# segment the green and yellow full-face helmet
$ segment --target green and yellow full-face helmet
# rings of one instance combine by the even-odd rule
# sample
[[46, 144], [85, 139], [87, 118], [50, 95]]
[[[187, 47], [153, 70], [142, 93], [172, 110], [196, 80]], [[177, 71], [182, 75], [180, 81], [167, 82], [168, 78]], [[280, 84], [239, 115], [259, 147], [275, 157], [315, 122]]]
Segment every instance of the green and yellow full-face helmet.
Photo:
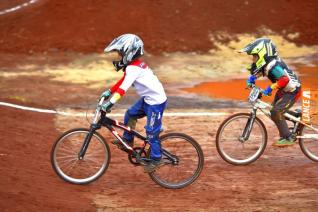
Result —
[[255, 75], [259, 73], [263, 68], [263, 67], [279, 55], [278, 54], [276, 48], [276, 47], [270, 39], [266, 38], [259, 38], [245, 46], [243, 49], [239, 50], [240, 53], [246, 52], [249, 55], [257, 55], [258, 57], [257, 61], [254, 63], [252, 63], [250, 69], [251, 75]]

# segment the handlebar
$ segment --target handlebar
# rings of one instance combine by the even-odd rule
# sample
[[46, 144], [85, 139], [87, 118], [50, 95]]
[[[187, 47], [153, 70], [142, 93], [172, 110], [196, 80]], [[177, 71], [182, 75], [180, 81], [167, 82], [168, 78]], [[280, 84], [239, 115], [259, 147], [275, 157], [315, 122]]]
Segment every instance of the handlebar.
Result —
[[244, 89], [248, 89], [249, 90], [254, 88], [258, 88], [259, 89], [261, 94], [263, 94], [264, 89], [262, 89], [258, 87], [254, 84], [250, 85], [252, 86], [248, 86]]
[[254, 103], [255, 103], [257, 99], [261, 99], [262, 98], [263, 90], [258, 87], [257, 86], [253, 84], [254, 85], [252, 85], [248, 88], [251, 89], [250, 93], [248, 97], [249, 102]]
[[102, 110], [101, 111], [101, 106], [105, 100], [105, 97], [101, 97], [98, 102], [95, 112], [92, 123], [95, 124], [97, 123], [98, 119], [98, 118], [100, 115], [101, 114], [102, 116], [106, 115], [106, 112]]

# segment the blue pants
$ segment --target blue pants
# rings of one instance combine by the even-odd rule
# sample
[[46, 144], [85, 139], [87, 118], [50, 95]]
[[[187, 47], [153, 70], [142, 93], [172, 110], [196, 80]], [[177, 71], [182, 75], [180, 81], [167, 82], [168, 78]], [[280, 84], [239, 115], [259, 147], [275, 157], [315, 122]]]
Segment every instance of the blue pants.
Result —
[[[143, 97], [132, 106], [126, 111], [124, 119], [124, 124], [133, 128], [136, 123], [136, 120], [143, 117], [147, 116], [147, 123], [145, 127], [147, 136], [147, 138], [150, 142], [151, 150], [150, 158], [156, 160], [160, 160], [162, 155], [161, 146], [159, 139], [159, 135], [162, 124], [162, 117], [164, 110], [166, 106], [166, 102], [156, 105], [150, 105], [145, 102]], [[133, 142], [133, 135], [128, 132], [124, 132], [123, 137], [128, 141]]]

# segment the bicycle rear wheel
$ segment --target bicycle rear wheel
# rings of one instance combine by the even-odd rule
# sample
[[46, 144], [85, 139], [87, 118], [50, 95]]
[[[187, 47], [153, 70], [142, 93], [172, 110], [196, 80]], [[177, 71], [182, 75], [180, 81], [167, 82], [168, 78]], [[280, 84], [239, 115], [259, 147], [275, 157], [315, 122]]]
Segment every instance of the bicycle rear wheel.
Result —
[[265, 127], [262, 121], [256, 117], [248, 141], [241, 141], [240, 138], [242, 135], [251, 114], [245, 113], [239, 113], [231, 116], [226, 119], [220, 126], [217, 132], [216, 139], [216, 147], [218, 152], [222, 159], [231, 164], [236, 165], [244, 165], [252, 163], [260, 157], [264, 151], [266, 147], [267, 141], [267, 132]]
[[[316, 162], [318, 162], [318, 132], [306, 126], [303, 126], [300, 131], [299, 135], [303, 137], [299, 138], [299, 144], [302, 151], [308, 158]], [[318, 129], [318, 126], [316, 125], [312, 126], [317, 129]]]
[[102, 176], [108, 167], [110, 160], [110, 154], [109, 147], [102, 136], [96, 132], [94, 132], [85, 155], [83, 159], [79, 159], [79, 153], [85, 139], [90, 130], [81, 128], [70, 130], [61, 135], [57, 140], [54, 145], [51, 152], [51, 163], [54, 170], [59, 177], [68, 182], [75, 184], [87, 184], [97, 179]]
[[[159, 168], [155, 171], [149, 174], [152, 180], [161, 186], [171, 189], [177, 189], [182, 188], [189, 185], [195, 181], [199, 176], [203, 168], [204, 158], [202, 150], [199, 144], [191, 137], [187, 135], [180, 133], [168, 133], [159, 137], [163, 151], [162, 160], [165, 160], [165, 165]], [[176, 160], [171, 161], [171, 156]], [[149, 149], [147, 155], [150, 155]]]

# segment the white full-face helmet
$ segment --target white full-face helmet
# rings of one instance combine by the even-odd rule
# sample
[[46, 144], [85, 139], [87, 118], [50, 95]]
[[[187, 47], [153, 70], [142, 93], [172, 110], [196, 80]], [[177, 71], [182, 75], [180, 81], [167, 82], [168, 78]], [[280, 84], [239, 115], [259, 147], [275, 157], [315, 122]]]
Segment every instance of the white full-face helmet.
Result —
[[124, 34], [116, 38], [105, 48], [104, 52], [107, 53], [113, 51], [117, 51], [120, 55], [122, 60], [118, 61], [113, 61], [113, 63], [117, 71], [121, 69], [126, 67], [131, 62], [144, 54], [144, 46], [143, 42], [137, 35], [131, 34]]

